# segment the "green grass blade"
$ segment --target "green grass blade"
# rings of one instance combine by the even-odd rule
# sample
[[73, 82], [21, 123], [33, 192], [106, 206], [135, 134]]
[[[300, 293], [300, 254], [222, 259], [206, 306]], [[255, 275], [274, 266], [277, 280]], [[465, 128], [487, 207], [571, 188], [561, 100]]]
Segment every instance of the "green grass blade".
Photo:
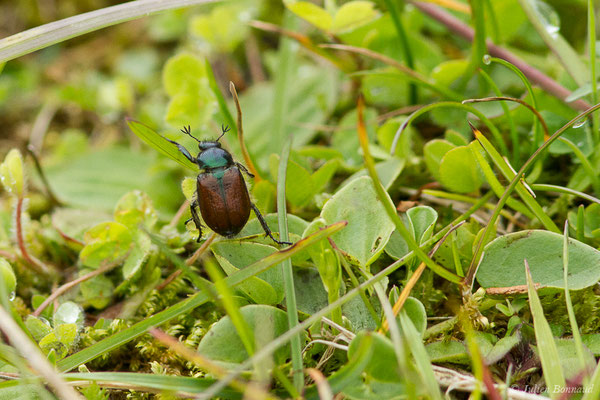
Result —
[[[286, 202], [286, 175], [289, 157], [291, 149], [293, 136], [289, 135], [284, 145], [279, 162], [277, 186], [277, 202], [278, 222], [281, 241], [289, 241]], [[283, 274], [285, 295], [289, 329], [292, 329], [298, 325], [298, 316], [294, 280], [291, 259], [284, 260], [281, 266]], [[301, 343], [300, 335], [298, 334], [291, 339], [291, 353], [294, 385], [297, 391], [301, 392], [304, 385], [303, 367]]]
[[[185, 393], [194, 394], [202, 393], [205, 389], [214, 383], [214, 379], [164, 375], [140, 373], [118, 372], [90, 372], [88, 373], [70, 373], [62, 375], [63, 379], [72, 382], [86, 381], [96, 382], [102, 384], [130, 389], [147, 390], [151, 389], [156, 390], [167, 391], [185, 394]], [[225, 389], [218, 395], [227, 398], [239, 398], [240, 394], [232, 389]]]
[[[533, 318], [537, 348], [541, 363], [546, 386], [549, 388], [566, 388], [566, 383], [560, 361], [556, 344], [549, 325], [546, 319], [530, 273], [526, 259], [525, 261], [525, 272], [527, 277], [528, 293], [531, 311]], [[556, 398], [560, 397], [561, 391], [550, 390], [550, 398]]]
[[[406, 65], [412, 70], [415, 70], [414, 60], [410, 46], [410, 44], [405, 31], [396, 2], [391, 0], [384, 0], [387, 8], [392, 18], [398, 39]], [[418, 100], [417, 87], [414, 82], [409, 82], [409, 104], [416, 104]]]
[[217, 0], [173, 0], [169, 1], [159, 0], [137, 0], [77, 15], [30, 29], [0, 40], [0, 63], [13, 59], [32, 52], [80, 35], [113, 25], [164, 11], [200, 4], [212, 3]]
[[563, 274], [565, 299], [569, 320], [576, 348], [577, 356], [580, 364], [579, 367], [587, 376], [586, 365], [583, 345], [571, 299], [568, 283], [568, 273], [569, 257], [568, 243], [569, 239], [568, 230], [569, 224], [567, 220], [565, 223], [563, 237]]
[[429, 357], [422, 341], [421, 336], [404, 310], [401, 310], [399, 316], [400, 324], [403, 330], [404, 336], [408, 343], [414, 358], [417, 369], [423, 381], [426, 391], [431, 399], [443, 399], [435, 377]]
[[198, 166], [189, 161], [177, 148], [177, 146], [167, 140], [161, 135], [146, 125], [140, 122], [131, 119], [127, 119], [127, 123], [134, 134], [147, 144], [161, 153], [189, 169], [196, 171], [198, 170]]

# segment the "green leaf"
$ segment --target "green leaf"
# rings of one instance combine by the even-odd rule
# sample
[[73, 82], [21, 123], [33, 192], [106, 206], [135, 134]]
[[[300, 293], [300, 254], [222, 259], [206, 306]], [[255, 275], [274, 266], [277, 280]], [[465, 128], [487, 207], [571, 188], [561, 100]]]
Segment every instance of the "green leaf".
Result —
[[[334, 250], [328, 241], [323, 240], [313, 246], [307, 250], [313, 262], [316, 266], [320, 276], [324, 289], [328, 292], [340, 289], [342, 282], [342, 274], [340, 262], [338, 254]], [[304, 237], [310, 235], [326, 225], [322, 219], [318, 218], [309, 224], [303, 234]]]
[[13, 270], [11, 265], [4, 258], [0, 258], [0, 278], [2, 278], [3, 283], [5, 287], [6, 293], [10, 294], [14, 292], [16, 288], [17, 282], [16, 277]]
[[427, 327], [427, 314], [424, 305], [417, 299], [413, 297], [408, 297], [402, 309], [406, 312], [407, 315], [411, 320], [417, 331], [418, 331], [422, 337]]
[[329, 31], [333, 23], [333, 17], [324, 9], [314, 4], [307, 1], [299, 1], [293, 2], [285, 1], [284, 3], [288, 9], [299, 17], [305, 20], [316, 27], [322, 30]]
[[130, 253], [128, 255], [122, 268], [123, 279], [128, 280], [134, 278], [135, 275], [140, 273], [144, 262], [151, 251], [151, 242], [147, 235], [139, 230], [134, 235], [133, 246]]
[[[114, 290], [114, 285], [110, 279], [104, 275], [99, 275], [80, 283], [80, 290], [85, 302], [97, 309], [103, 309], [111, 303]], [[80, 270], [80, 276], [90, 271], [90, 270]]]
[[126, 226], [116, 222], [104, 222], [92, 228], [85, 233], [84, 238], [86, 245], [82, 250], [79, 255], [81, 262], [88, 267], [95, 268], [114, 262], [125, 256], [129, 251], [132, 244], [132, 238], [131, 234]]
[[33, 337], [36, 341], [40, 341], [45, 336], [52, 332], [52, 328], [46, 321], [32, 315], [28, 315], [25, 321], [25, 325]]
[[119, 201], [115, 207], [114, 215], [115, 221], [131, 228], [137, 229], [139, 224], [143, 223], [146, 228], [151, 228], [157, 221], [158, 217], [151, 200], [148, 195], [138, 190], [135, 190], [124, 195]]
[[[244, 346], [240, 339], [230, 318], [226, 316], [213, 325], [198, 345], [198, 353], [226, 368], [234, 368], [247, 359], [248, 355]], [[249, 305], [241, 308], [240, 312], [248, 325], [253, 331], [257, 342], [257, 350], [287, 331], [288, 325], [286, 313], [274, 307], [263, 305]], [[278, 364], [284, 362], [290, 352], [287, 347], [280, 347], [273, 355]]]
[[255, 11], [253, 3], [249, 2], [241, 2], [241, 4], [225, 4], [214, 7], [209, 14], [203, 14], [194, 16], [190, 22], [190, 33], [203, 39], [207, 42], [216, 50], [223, 53], [232, 53], [248, 34], [248, 21], [254, 18]]
[[[405, 223], [418, 245], [430, 239], [438, 217], [437, 213], [433, 208], [426, 206], [418, 206], [410, 209], [402, 216]], [[393, 231], [385, 250], [387, 254], [396, 259], [401, 258], [409, 252], [409, 248], [407, 243], [397, 231]]]
[[378, 12], [374, 8], [374, 3], [369, 1], [355, 0], [343, 4], [337, 11], [334, 17], [331, 29], [334, 32], [339, 32], [353, 29], [359, 26], [367, 23], [374, 19], [378, 16]]
[[6, 156], [4, 162], [0, 166], [0, 181], [8, 192], [15, 196], [22, 197], [24, 194], [25, 180], [24, 182], [23, 159], [21, 153], [16, 149], [11, 149]]
[[461, 342], [453, 340], [446, 341], [440, 341], [431, 343], [425, 346], [428, 355], [431, 362], [436, 363], [453, 363], [465, 365], [469, 365], [470, 361], [465, 345]]
[[127, 120], [128, 125], [132, 131], [137, 136], [143, 141], [166, 156], [177, 162], [186, 168], [197, 171], [198, 167], [186, 158], [177, 148], [177, 146], [167, 140], [162, 136], [147, 126], [140, 122], [131, 119]]
[[202, 59], [190, 53], [182, 53], [170, 58], [166, 63], [163, 69], [163, 73], [162, 77], [165, 90], [169, 96], [173, 97], [182, 93], [198, 93], [203, 87], [203, 81], [207, 80], [206, 75], [205, 65]]
[[321, 218], [328, 224], [345, 220], [349, 223], [344, 230], [333, 235], [332, 239], [340, 249], [348, 254], [354, 262], [363, 267], [367, 266], [377, 259], [387, 243], [394, 228], [394, 224], [387, 215], [383, 206], [378, 199], [372, 181], [369, 177], [360, 177], [350, 183], [335, 194], [325, 205], [321, 213]]
[[[486, 247], [483, 258], [477, 272], [477, 280], [482, 287], [506, 287], [526, 284], [526, 280], [522, 270], [523, 259], [527, 259], [534, 282], [544, 287], [557, 288], [564, 288], [562, 256], [563, 238], [561, 234], [538, 230], [527, 230], [502, 236], [489, 243]], [[569, 289], [574, 290], [582, 289], [594, 285], [600, 278], [600, 270], [594, 266], [600, 265], [600, 251], [573, 239], [569, 239]]]
[[440, 165], [443, 158], [448, 152], [456, 147], [455, 145], [445, 140], [439, 139], [435, 139], [426, 143], [423, 150], [424, 154], [424, 159], [427, 167], [430, 172], [434, 178], [438, 181], [440, 181]]
[[483, 181], [483, 174], [479, 167], [476, 159], [472, 151], [478, 151], [470, 146], [461, 146], [450, 150], [443, 156], [439, 167], [440, 183], [450, 190], [459, 193], [471, 193], [479, 189]]
[[167, 111], [164, 120], [172, 126], [179, 127], [189, 125], [202, 127], [209, 121], [216, 109], [216, 100], [211, 90], [207, 87], [202, 90], [195, 92], [182, 92], [173, 96], [167, 107]]
[[294, 268], [294, 282], [297, 305], [299, 311], [308, 315], [311, 315], [327, 306], [328, 302], [328, 297], [323, 285], [317, 284], [321, 279], [319, 272], [316, 268]]
[[379, 381], [390, 382], [396, 382], [403, 379], [400, 373], [399, 365], [393, 345], [390, 339], [380, 334], [363, 330], [357, 333], [357, 334], [349, 345], [348, 350], [348, 358], [353, 358], [364, 341], [368, 338], [372, 341], [372, 356], [368, 364], [364, 371], [371, 377]]

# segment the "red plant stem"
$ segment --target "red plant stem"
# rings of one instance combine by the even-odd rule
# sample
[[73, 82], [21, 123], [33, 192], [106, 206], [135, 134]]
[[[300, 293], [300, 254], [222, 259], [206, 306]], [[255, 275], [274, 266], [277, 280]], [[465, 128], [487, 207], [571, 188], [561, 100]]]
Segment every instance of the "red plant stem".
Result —
[[25, 243], [23, 237], [22, 222], [23, 198], [19, 196], [17, 199], [16, 212], [15, 218], [16, 232], [16, 236], [17, 242], [23, 258], [38, 272], [43, 273], [47, 272], [43, 265], [38, 260], [34, 260], [29, 254], [26, 248]]
[[[505, 60], [511, 63], [521, 70], [527, 78], [552, 95], [564, 101], [572, 92], [542, 72], [528, 64], [506, 49], [495, 44], [488, 40], [486, 42], [488, 50], [491, 55]], [[444, 25], [451, 31], [464, 38], [471, 41], [474, 37], [474, 30], [470, 27], [450, 14], [435, 5], [412, 0], [408, 1], [423, 12]], [[565, 103], [575, 109], [581, 111], [586, 110], [592, 106], [582, 99], [579, 99], [572, 102]]]

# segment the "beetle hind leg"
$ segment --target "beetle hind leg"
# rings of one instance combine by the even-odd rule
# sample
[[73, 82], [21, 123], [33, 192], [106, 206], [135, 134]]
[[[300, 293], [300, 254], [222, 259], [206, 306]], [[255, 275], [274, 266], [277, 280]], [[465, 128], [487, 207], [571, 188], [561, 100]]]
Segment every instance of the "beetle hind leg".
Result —
[[191, 218], [190, 218], [185, 222], [186, 224], [191, 221], [193, 221], [196, 228], [199, 232], [199, 235], [195, 242], [200, 242], [200, 241], [202, 237], [202, 224], [197, 211], [198, 205], [199, 207], [197, 200], [193, 200], [190, 205]]
[[259, 210], [254, 203], [250, 203], [250, 205], [257, 217], [262, 227], [265, 232], [266, 236], [268, 236], [275, 242], [280, 245], [285, 245], [283, 244], [292, 245], [292, 242], [280, 241], [274, 238], [271, 231], [262, 215]]

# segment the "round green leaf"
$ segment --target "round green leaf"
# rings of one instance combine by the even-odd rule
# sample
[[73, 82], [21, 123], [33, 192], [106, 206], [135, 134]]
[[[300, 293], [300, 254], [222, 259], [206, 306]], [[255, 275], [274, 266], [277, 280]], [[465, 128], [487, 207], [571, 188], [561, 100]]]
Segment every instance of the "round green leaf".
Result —
[[440, 183], [450, 190], [459, 193], [470, 193], [476, 191], [481, 185], [483, 181], [483, 175], [469, 146], [461, 146], [450, 150], [444, 155], [440, 163], [439, 169], [440, 179]]
[[[198, 353], [227, 368], [234, 368], [247, 359], [248, 355], [244, 346], [229, 316], [226, 316], [213, 325], [200, 342], [198, 348]], [[253, 333], [259, 348], [268, 343], [288, 330], [287, 314], [283, 311], [274, 307], [263, 305], [249, 305], [239, 309], [242, 316]], [[278, 364], [284, 363], [290, 350], [284, 346], [275, 351], [274, 356]]]
[[[524, 258], [528, 261], [534, 282], [544, 287], [564, 288], [562, 255], [563, 249], [563, 236], [559, 234], [540, 230], [527, 230], [502, 236], [494, 240], [486, 246], [484, 255], [476, 275], [479, 284], [483, 287], [506, 287], [526, 284], [524, 264]], [[573, 239], [569, 239], [569, 275], [568, 279], [569, 289], [575, 290], [584, 288], [594, 285], [600, 278], [600, 271], [597, 267], [600, 263], [600, 251]]]
[[428, 169], [434, 178], [439, 181], [440, 179], [440, 164], [442, 159], [447, 152], [457, 147], [448, 141], [440, 139], [435, 139], [430, 141], [425, 145], [423, 150], [425, 162]]

